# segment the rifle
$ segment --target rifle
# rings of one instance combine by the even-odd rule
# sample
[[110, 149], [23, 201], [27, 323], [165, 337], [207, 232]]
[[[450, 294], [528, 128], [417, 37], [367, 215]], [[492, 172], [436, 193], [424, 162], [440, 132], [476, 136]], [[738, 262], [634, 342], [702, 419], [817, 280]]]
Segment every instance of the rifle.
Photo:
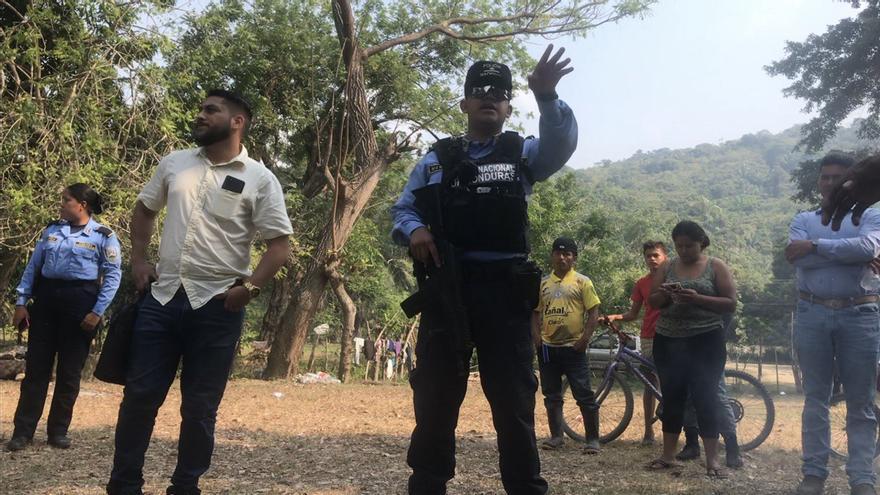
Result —
[[[432, 318], [428, 321], [423, 318], [424, 328], [430, 332], [452, 332], [455, 344], [455, 351], [458, 356], [457, 362], [459, 375], [469, 374], [470, 355], [473, 348], [467, 309], [463, 303], [461, 265], [456, 248], [443, 238], [440, 190], [439, 184], [424, 187], [414, 192], [417, 204], [425, 216], [426, 223], [433, 227], [434, 241], [442, 264], [438, 268], [432, 263], [425, 265], [417, 260], [413, 262], [415, 275], [420, 289], [401, 303], [401, 307], [406, 315], [411, 318], [427, 310], [432, 310]], [[429, 328], [434, 323], [437, 327]]]

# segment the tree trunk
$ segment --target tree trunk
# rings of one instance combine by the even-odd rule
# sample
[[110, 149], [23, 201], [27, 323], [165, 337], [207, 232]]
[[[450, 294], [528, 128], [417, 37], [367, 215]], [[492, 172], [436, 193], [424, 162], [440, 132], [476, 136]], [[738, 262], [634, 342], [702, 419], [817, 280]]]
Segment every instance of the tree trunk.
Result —
[[406, 355], [407, 349], [410, 345], [411, 337], [414, 331], [418, 327], [419, 321], [419, 317], [417, 316], [408, 329], [401, 343], [401, 351], [400, 356], [398, 361], [397, 372], [398, 376], [403, 376], [402, 372], [406, 364]]
[[[309, 326], [328, 282], [325, 270], [330, 256], [335, 256], [345, 245], [357, 220], [361, 215], [378, 183], [381, 174], [396, 157], [396, 142], [380, 151], [372, 125], [362, 64], [362, 53], [356, 37], [354, 17], [349, 0], [333, 0], [334, 19], [347, 72], [344, 100], [346, 120], [341, 123], [340, 142], [347, 142], [347, 149], [335, 157], [340, 165], [333, 191], [336, 196], [334, 212], [323, 230], [322, 237], [316, 252], [306, 269], [301, 282], [294, 291], [294, 296], [284, 313], [281, 325], [274, 340], [263, 376], [267, 378], [289, 377], [298, 367]], [[349, 150], [355, 172], [352, 181], [343, 180], [340, 174], [342, 164], [347, 161]]]
[[314, 369], [314, 363], [316, 355], [316, 349], [318, 341], [318, 337], [315, 333], [312, 340], [312, 346], [309, 358], [307, 364], [307, 372], [312, 372]]
[[[260, 336], [259, 340], [268, 342], [272, 342], [281, 323], [284, 312], [291, 300], [291, 289], [293, 284], [291, 278], [286, 276], [274, 280], [272, 289], [268, 305], [262, 321]], [[288, 267], [288, 273], [295, 271]]]
[[340, 344], [340, 355], [338, 367], [338, 377], [344, 383], [348, 381], [351, 375], [352, 341], [357, 309], [352, 299], [346, 291], [343, 278], [338, 271], [339, 260], [333, 260], [327, 269], [330, 284], [337, 298], [343, 313], [343, 325]]

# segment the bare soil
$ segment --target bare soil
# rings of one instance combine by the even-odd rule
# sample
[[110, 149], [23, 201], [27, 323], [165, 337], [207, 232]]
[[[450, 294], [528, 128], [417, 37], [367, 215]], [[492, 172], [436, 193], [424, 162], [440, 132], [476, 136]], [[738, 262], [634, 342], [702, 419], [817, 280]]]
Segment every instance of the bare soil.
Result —
[[[205, 494], [403, 494], [409, 472], [405, 461], [408, 436], [414, 423], [409, 387], [397, 384], [309, 385], [241, 379], [230, 382], [218, 417], [213, 465], [201, 482]], [[774, 431], [766, 443], [746, 456], [746, 467], [721, 481], [707, 479], [699, 461], [687, 463], [680, 469], [668, 472], [647, 472], [642, 466], [659, 454], [660, 446], [639, 447], [642, 419], [638, 411], [624, 437], [608, 445], [600, 456], [585, 456], [571, 440], [561, 451], [541, 451], [543, 471], [554, 494], [791, 494], [799, 478], [800, 417], [801, 397], [790, 394], [776, 397], [777, 417]], [[17, 453], [0, 452], [0, 494], [101, 494], [112, 464], [114, 426], [121, 396], [121, 387], [91, 381], [84, 382], [71, 429], [72, 449], [63, 452], [46, 446], [42, 421], [33, 447]], [[449, 494], [502, 494], [494, 435], [488, 405], [478, 383], [471, 380], [459, 423], [457, 475], [450, 484]], [[176, 384], [159, 414], [145, 468], [147, 493], [162, 494], [175, 464], [180, 398]], [[0, 440], [7, 441], [12, 431], [12, 419], [18, 396], [18, 383], [4, 381], [0, 383]], [[844, 495], [849, 492], [841, 462], [832, 461], [828, 493]], [[539, 440], [547, 430], [541, 398], [537, 397], [537, 428]]]

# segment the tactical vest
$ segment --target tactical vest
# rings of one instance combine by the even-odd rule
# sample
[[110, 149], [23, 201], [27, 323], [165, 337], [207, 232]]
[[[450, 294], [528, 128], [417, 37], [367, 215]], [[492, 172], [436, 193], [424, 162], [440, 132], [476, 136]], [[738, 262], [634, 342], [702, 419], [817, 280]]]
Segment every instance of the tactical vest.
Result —
[[469, 159], [465, 149], [465, 142], [461, 137], [441, 139], [433, 147], [442, 171], [442, 178], [436, 201], [439, 205], [439, 215], [428, 215], [427, 219], [433, 233], [441, 235], [457, 248], [472, 251], [491, 251], [521, 253], [529, 253], [527, 204], [523, 178], [532, 182], [522, 154], [524, 139], [515, 132], [507, 131], [498, 136], [494, 150], [487, 156], [477, 160]]

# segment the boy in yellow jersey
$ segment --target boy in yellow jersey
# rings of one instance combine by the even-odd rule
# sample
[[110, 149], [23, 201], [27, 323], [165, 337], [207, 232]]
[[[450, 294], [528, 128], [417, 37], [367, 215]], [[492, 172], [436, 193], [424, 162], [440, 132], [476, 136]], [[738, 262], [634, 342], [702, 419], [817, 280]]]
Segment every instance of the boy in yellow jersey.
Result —
[[577, 273], [573, 268], [577, 259], [577, 247], [572, 239], [561, 237], [554, 241], [551, 258], [553, 272], [542, 280], [539, 304], [533, 315], [532, 329], [539, 360], [541, 386], [547, 411], [551, 437], [542, 443], [544, 449], [555, 449], [563, 446], [563, 416], [562, 375], [566, 376], [584, 419], [586, 434], [585, 453], [596, 454], [600, 452], [598, 406], [590, 386], [588, 362], [586, 352], [592, 335], [598, 323], [598, 309], [600, 302], [592, 282], [587, 276]]

